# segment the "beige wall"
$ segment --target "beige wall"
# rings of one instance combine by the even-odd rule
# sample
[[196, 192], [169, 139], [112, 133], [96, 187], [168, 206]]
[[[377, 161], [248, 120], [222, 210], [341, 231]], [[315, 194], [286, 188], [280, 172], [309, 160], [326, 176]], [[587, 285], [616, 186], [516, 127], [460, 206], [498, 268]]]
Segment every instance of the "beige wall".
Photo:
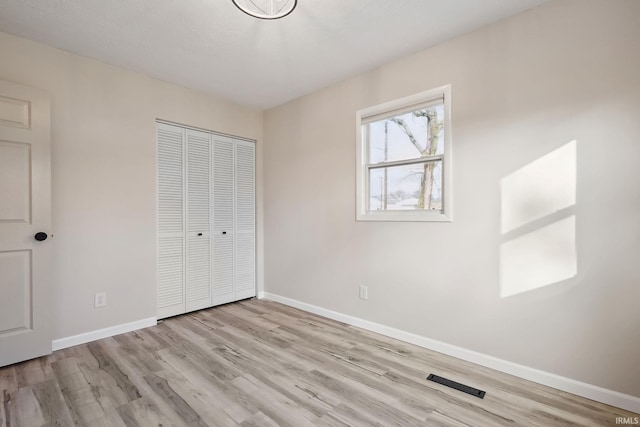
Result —
[[[262, 167], [262, 112], [243, 108], [223, 100], [22, 39], [0, 32], [0, 78], [47, 90], [52, 97], [52, 171], [54, 271], [52, 277], [54, 338], [62, 338], [156, 315], [156, 150], [155, 119], [159, 118], [258, 140], [258, 178]], [[98, 291], [106, 291], [108, 306], [98, 309], [93, 308], [94, 293]], [[258, 186], [258, 238], [261, 245], [261, 186]]]
[[[266, 112], [264, 120], [265, 154], [265, 291], [404, 330], [527, 366], [640, 397], [640, 342], [637, 331], [640, 321], [640, 118], [640, 2], [633, 0], [558, 0], [436, 47], [402, 59]], [[355, 110], [449, 83], [453, 84], [453, 131], [454, 223], [381, 223], [355, 222]], [[501, 179], [575, 139], [577, 148], [576, 203], [564, 212], [576, 216], [577, 277], [516, 295], [500, 297], [500, 248], [510, 237], [501, 235]], [[358, 300], [358, 285], [369, 286], [369, 300]], [[543, 227], [537, 223], [526, 232]]]

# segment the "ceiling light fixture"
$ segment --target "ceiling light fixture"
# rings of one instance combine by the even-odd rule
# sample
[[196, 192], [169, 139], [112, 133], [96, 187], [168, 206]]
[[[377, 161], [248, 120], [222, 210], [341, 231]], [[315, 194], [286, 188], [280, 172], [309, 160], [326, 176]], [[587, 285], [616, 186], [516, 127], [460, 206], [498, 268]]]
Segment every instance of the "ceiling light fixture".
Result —
[[253, 17], [268, 20], [272, 20], [285, 17], [293, 11], [297, 5], [297, 0], [232, 0], [235, 6], [243, 12]]

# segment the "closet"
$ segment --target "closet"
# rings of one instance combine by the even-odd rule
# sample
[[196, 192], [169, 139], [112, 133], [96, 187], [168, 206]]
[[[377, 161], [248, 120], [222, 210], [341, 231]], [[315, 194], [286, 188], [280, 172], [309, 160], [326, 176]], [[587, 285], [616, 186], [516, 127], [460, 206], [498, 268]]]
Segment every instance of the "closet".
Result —
[[239, 138], [158, 122], [157, 127], [158, 159], [157, 254], [158, 260], [157, 283], [157, 305], [158, 319], [251, 297], [256, 295], [255, 260], [255, 142]]

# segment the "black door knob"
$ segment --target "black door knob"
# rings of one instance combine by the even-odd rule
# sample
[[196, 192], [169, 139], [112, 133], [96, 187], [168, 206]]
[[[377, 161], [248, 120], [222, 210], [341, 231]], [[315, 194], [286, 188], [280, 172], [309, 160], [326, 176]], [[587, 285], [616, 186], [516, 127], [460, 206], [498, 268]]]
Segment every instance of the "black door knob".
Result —
[[222, 234], [225, 235], [228, 233], [225, 231], [223, 231]]
[[34, 238], [38, 241], [43, 241], [47, 239], [48, 237], [49, 236], [45, 233], [43, 232], [39, 232], [35, 234]]

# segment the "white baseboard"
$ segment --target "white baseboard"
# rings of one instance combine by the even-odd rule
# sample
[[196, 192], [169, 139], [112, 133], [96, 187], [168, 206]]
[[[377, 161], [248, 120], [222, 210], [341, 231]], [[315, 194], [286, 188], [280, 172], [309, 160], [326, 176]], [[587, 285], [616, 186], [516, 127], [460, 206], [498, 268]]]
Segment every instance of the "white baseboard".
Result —
[[265, 297], [265, 292], [258, 292], [257, 297], [259, 299], [264, 299]]
[[491, 356], [390, 327], [292, 299], [265, 292], [259, 297], [277, 302], [335, 320], [435, 351], [537, 383], [630, 411], [640, 414], [640, 398], [571, 379], [511, 362]]
[[52, 350], [54, 351], [86, 343], [120, 334], [157, 325], [157, 317], [152, 317], [110, 327], [80, 334], [55, 340], [52, 343]]

